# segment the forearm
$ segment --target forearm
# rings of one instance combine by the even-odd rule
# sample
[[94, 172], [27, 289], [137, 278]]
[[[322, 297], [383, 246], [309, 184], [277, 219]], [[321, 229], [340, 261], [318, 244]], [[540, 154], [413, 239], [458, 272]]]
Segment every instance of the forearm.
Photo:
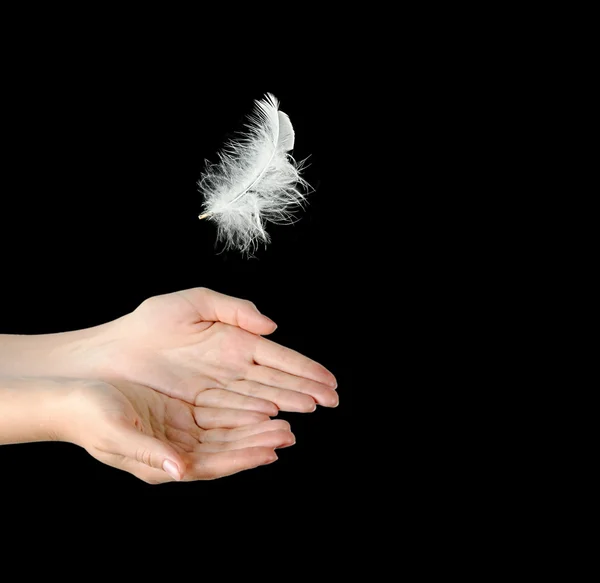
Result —
[[56, 376], [71, 377], [84, 376], [94, 364], [94, 357], [103, 343], [109, 342], [107, 333], [110, 325], [106, 324], [92, 328], [64, 333], [41, 335], [6, 335], [0, 334], [0, 375], [11, 376]]
[[0, 377], [0, 445], [5, 444], [57, 440], [62, 439], [67, 398], [70, 390], [68, 386], [52, 379], [40, 379]]

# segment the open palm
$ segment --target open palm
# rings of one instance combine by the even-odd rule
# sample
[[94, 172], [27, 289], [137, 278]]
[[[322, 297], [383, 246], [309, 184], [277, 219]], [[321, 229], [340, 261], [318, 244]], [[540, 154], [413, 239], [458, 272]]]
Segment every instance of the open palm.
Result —
[[175, 462], [179, 480], [203, 480], [217, 478], [272, 462], [278, 459], [273, 449], [292, 445], [295, 440], [286, 421], [269, 419], [266, 415], [250, 411], [197, 407], [137, 384], [123, 381], [113, 384], [95, 381], [83, 381], [76, 394], [77, 420], [70, 430], [73, 441], [84, 447], [90, 454], [104, 463], [129, 472], [148, 483], [161, 483], [173, 480], [163, 468], [164, 460]]
[[149, 298], [134, 311], [111, 324], [111, 340], [105, 343], [96, 371], [101, 378], [125, 379], [151, 387], [160, 392], [197, 406], [252, 410], [275, 416], [279, 410], [308, 412], [315, 409], [317, 403], [329, 407], [337, 406], [336, 379], [323, 366], [298, 353], [261, 337], [274, 331], [276, 325], [260, 314], [252, 303], [200, 288]]

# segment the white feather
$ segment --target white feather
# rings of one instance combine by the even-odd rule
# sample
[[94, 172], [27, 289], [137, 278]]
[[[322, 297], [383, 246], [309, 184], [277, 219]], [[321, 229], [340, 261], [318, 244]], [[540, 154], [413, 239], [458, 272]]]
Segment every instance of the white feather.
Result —
[[255, 108], [246, 125], [247, 130], [238, 140], [228, 142], [218, 155], [219, 163], [208, 164], [197, 185], [204, 198], [203, 211], [199, 218], [209, 218], [216, 223], [218, 240], [224, 240], [226, 248], [235, 248], [250, 254], [259, 242], [268, 243], [270, 239], [265, 229], [265, 222], [284, 224], [294, 222], [294, 211], [303, 206], [309, 185], [300, 175], [303, 163], [296, 163], [289, 153], [293, 148], [295, 135], [289, 116], [278, 110], [279, 102], [270, 92], [261, 100], [255, 101]]

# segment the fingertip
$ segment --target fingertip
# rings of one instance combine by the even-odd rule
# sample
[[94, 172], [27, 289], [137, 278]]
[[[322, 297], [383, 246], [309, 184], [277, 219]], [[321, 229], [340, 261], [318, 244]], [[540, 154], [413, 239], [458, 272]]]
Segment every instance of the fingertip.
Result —
[[253, 448], [260, 457], [260, 461], [256, 460], [259, 465], [266, 465], [275, 462], [278, 458], [274, 447], [265, 447], [261, 447]]
[[271, 417], [276, 417], [279, 413], [279, 409], [276, 404], [266, 400], [260, 399], [261, 402], [259, 402], [254, 410], [257, 413]]
[[237, 415], [240, 421], [231, 427], [236, 427], [247, 426], [265, 422], [270, 421], [269, 415], [263, 411], [249, 410], [239, 411], [241, 410], [236, 410]]
[[265, 336], [272, 334], [277, 329], [277, 325], [269, 318], [261, 314], [257, 311], [251, 314], [246, 314], [246, 317], [244, 321], [240, 321], [239, 325], [244, 329], [254, 334]]
[[270, 423], [265, 425], [265, 431], [282, 431], [291, 432], [291, 426], [289, 422], [285, 420], [281, 419], [271, 420]]
[[339, 404], [339, 397], [337, 393], [338, 392], [331, 390], [333, 391], [330, 391], [325, 399], [323, 399], [322, 405], [327, 407], [334, 408], [338, 406]]
[[280, 424], [281, 426], [289, 431], [291, 431], [291, 425], [288, 421], [284, 420], [280, 420]]
[[263, 323], [263, 329], [265, 330], [262, 335], [268, 335], [273, 333], [277, 328], [278, 327], [276, 323], [265, 315], [261, 314], [261, 316]]
[[336, 377], [331, 373], [332, 372], [327, 371], [327, 377], [326, 384], [334, 389], [337, 389], [338, 385]]
[[312, 372], [313, 374], [312, 379], [333, 389], [337, 389], [338, 383], [336, 377], [326, 368], [322, 365], [315, 362], [313, 366]]
[[163, 462], [162, 469], [172, 478], [177, 481], [181, 481], [183, 474], [178, 466], [174, 461], [168, 459]]
[[285, 438], [282, 444], [278, 446], [278, 449], [286, 448], [295, 445], [296, 441], [295, 435], [294, 434], [290, 432]]

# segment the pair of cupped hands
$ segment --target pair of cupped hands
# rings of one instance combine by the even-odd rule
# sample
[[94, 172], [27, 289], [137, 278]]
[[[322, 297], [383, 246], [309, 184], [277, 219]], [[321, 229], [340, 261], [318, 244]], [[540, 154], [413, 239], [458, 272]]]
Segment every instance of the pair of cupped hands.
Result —
[[334, 408], [339, 404], [336, 379], [326, 368], [303, 355], [264, 338], [276, 329], [276, 324], [260, 313], [253, 303], [203, 288], [196, 288], [150, 298], [128, 315], [92, 330], [70, 349], [72, 362], [67, 383], [74, 414], [69, 419], [62, 434], [55, 438], [76, 443], [101, 462], [128, 472], [148, 483], [213, 479], [274, 462], [277, 458], [275, 450], [296, 443], [288, 421], [275, 419], [279, 411], [313, 412], [317, 405]]

